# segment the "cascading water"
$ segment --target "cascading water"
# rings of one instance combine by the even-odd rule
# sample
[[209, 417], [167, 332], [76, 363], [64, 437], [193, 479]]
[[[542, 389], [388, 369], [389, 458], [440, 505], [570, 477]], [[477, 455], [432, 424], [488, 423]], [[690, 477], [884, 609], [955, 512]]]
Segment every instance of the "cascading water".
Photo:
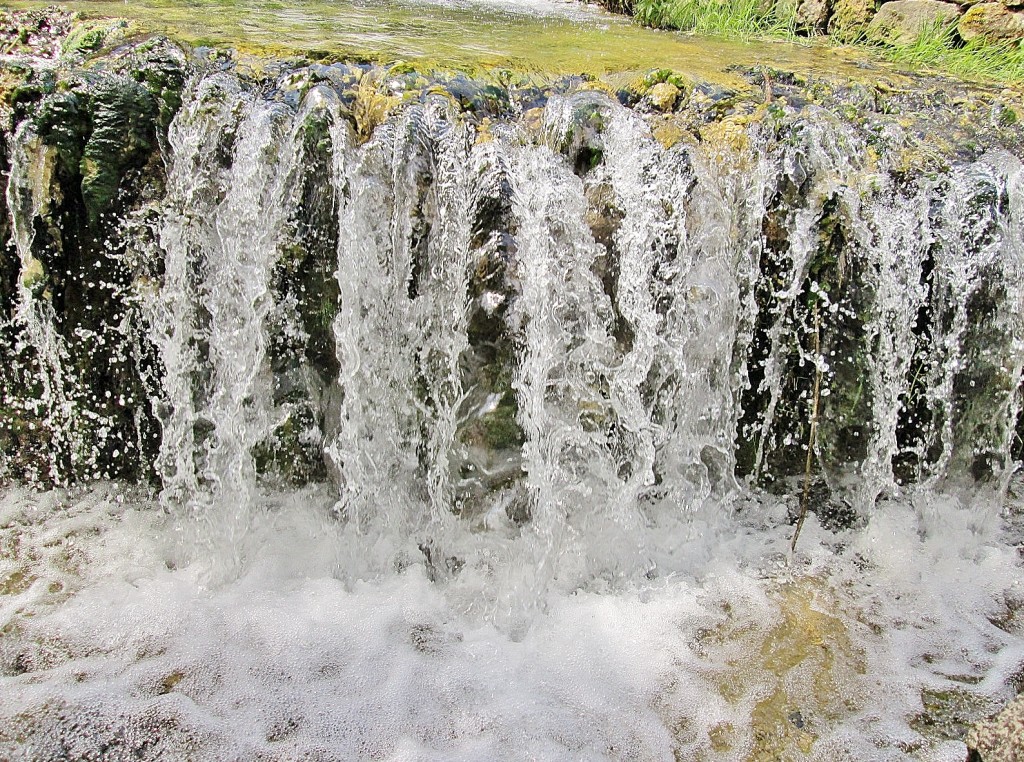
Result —
[[[5, 676], [18, 698], [3, 710], [31, 745], [0, 732], [0, 741], [40, 759], [59, 758], [68, 708], [94, 700], [98, 718], [127, 717], [121, 745], [146, 759], [182, 753], [191, 744], [216, 757], [459, 758], [761, 759], [813, 744], [819, 759], [859, 758], [951, 758], [961, 749], [917, 732], [910, 718], [923, 693], [985, 682], [982, 698], [992, 701], [1023, 651], [1011, 625], [987, 625], [993, 599], [1020, 607], [1016, 559], [996, 527], [1014, 473], [1024, 354], [1024, 192], [1020, 159], [996, 149], [927, 175], [908, 172], [826, 108], [781, 106], [706, 122], [691, 134], [664, 141], [645, 114], [593, 89], [570, 89], [480, 120], [442, 91], [390, 111], [376, 69], [339, 66], [290, 71], [257, 84], [227, 69], [195, 75], [161, 146], [166, 181], [130, 214], [104, 246], [123, 281], [120, 345], [153, 411], [137, 418], [131, 452], [103, 438], [120, 425], [78, 427], [90, 378], [62, 347], [76, 331], [53, 298], [55, 231], [40, 234], [55, 181], [45, 145], [27, 122], [14, 134], [6, 199], [19, 277], [9, 334], [33, 381], [5, 389], [4, 407], [27, 411], [53, 441], [52, 482], [130, 473], [121, 459], [145, 460], [147, 420], [159, 423], [153, 466], [162, 511], [125, 510], [108, 483], [75, 502], [47, 492], [54, 529], [31, 517], [29, 493], [13, 489], [3, 500], [4, 531], [15, 532], [38, 568], [4, 584]], [[973, 605], [971, 622], [943, 636], [903, 623], [895, 599], [919, 594], [923, 620]], [[975, 598], [924, 583], [901, 557], [910, 546], [941, 581], [977, 567], [986, 578]], [[111, 538], [90, 552], [112, 571], [85, 572], [72, 539], [99, 522]], [[802, 495], [817, 514], [789, 568], [781, 560]], [[879, 717], [878, 698], [898, 691], [903, 718]], [[112, 685], [144, 686], [122, 702]], [[52, 683], [17, 682], [44, 669]], [[143, 526], [148, 540], [135, 548], [130, 530]], [[35, 621], [23, 611], [49, 606], [53, 611]], [[40, 731], [21, 715], [39, 709]]]

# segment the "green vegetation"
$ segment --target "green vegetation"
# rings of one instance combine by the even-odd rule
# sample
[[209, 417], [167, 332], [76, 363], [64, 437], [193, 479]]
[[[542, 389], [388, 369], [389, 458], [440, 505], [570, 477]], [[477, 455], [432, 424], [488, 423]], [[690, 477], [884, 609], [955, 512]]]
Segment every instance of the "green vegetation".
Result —
[[[810, 34], [799, 26], [796, 13], [796, 3], [783, 1], [773, 3], [756, 0], [638, 0], [633, 7], [634, 18], [643, 25], [656, 28], [680, 30], [696, 34], [738, 39], [772, 39], [795, 40], [797, 36]], [[1024, 82], [1024, 46], [1016, 41], [986, 42], [980, 37], [964, 43], [958, 35], [955, 24], [926, 28], [912, 43], [898, 46], [875, 44], [860, 36], [852, 39], [835, 37], [836, 42], [855, 43], [856, 47], [877, 49], [889, 61], [916, 70], [924, 67], [963, 78], [1003, 82]]]
[[706, 35], [746, 38], [758, 37], [791, 38], [796, 36], [796, 23], [795, 4], [779, 3], [766, 3], [761, 0], [733, 0], [724, 2], [720, 0], [637, 0], [634, 10], [635, 19], [647, 26], [676, 29]]
[[959, 46], [955, 26], [951, 25], [944, 28], [928, 28], [910, 45], [888, 48], [885, 56], [896, 63], [915, 68], [927, 67], [966, 78], [1013, 82], [1024, 82], [1024, 47], [1018, 42], [985, 43], [979, 37]]

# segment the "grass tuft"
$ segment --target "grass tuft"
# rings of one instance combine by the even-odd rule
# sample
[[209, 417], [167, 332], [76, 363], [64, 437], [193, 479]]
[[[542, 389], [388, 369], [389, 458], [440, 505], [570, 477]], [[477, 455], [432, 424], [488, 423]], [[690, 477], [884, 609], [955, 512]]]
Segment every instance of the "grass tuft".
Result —
[[1007, 82], [1024, 82], [1024, 47], [1018, 42], [984, 43], [980, 38], [958, 45], [959, 40], [954, 25], [943, 27], [932, 27], [924, 30], [912, 44], [885, 49], [885, 55], [891, 61], [914, 68], [925, 67], [966, 78]]
[[772, 2], [768, 0], [635, 0], [634, 16], [642, 25], [692, 32], [703, 35], [749, 38], [759, 37], [792, 38], [796, 33], [795, 4]]
[[[798, 33], [795, 10], [797, 3], [785, 0], [646, 0], [613, 0], [621, 5], [632, 7], [636, 21], [646, 26], [679, 30], [704, 35], [745, 39], [760, 38], [795, 39]], [[912, 44], [901, 46], [882, 46], [882, 55], [891, 61], [912, 68], [927, 68], [967, 79], [1008, 83], [1024, 82], [1024, 42], [988, 42], [978, 39], [964, 43], [959, 37], [953, 25], [926, 28]], [[862, 38], [840, 42], [872, 46]]]

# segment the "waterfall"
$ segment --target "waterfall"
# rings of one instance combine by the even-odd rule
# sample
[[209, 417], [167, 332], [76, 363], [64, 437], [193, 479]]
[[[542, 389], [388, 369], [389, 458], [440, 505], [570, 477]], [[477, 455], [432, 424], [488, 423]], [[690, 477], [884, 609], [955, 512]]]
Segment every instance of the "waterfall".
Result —
[[295, 117], [285, 105], [254, 100], [229, 78], [213, 77], [197, 84], [191, 109], [181, 112], [169, 135], [174, 157], [169, 173], [169, 191], [159, 233], [160, 247], [166, 252], [164, 281], [151, 306], [154, 337], [166, 369], [163, 385], [168, 402], [159, 465], [165, 482], [164, 505], [183, 504], [198, 518], [216, 524], [231, 548], [245, 529], [255, 484], [253, 449], [269, 434], [272, 419], [270, 377], [267, 361], [267, 319], [274, 307], [269, 285], [284, 224], [294, 202], [290, 179], [295, 159]]
[[441, 103], [417, 108], [379, 129], [367, 145], [353, 151], [344, 139], [335, 141], [335, 188], [350, 190], [339, 204], [337, 270], [339, 305], [333, 328], [337, 345], [342, 401], [336, 436], [328, 451], [343, 484], [338, 510], [358, 526], [377, 520], [416, 530], [423, 519], [443, 527], [454, 509], [452, 463], [457, 410], [462, 394], [458, 364], [465, 345], [469, 238], [467, 166], [469, 142], [465, 130], [446, 121]]
[[[963, 759], [961, 732], [1019, 689], [1021, 646], [1020, 537], [1024, 370], [1024, 169], [1010, 139], [952, 147], [918, 134], [911, 113], [851, 116], [847, 95], [769, 81], [752, 94], [680, 86], [675, 111], [661, 111], [644, 92], [574, 77], [540, 85], [502, 73], [487, 81], [363, 64], [277, 64], [258, 70], [199, 51], [189, 66], [157, 46], [140, 78], [97, 68], [10, 113], [22, 121], [2, 136], [0, 294], [0, 757], [88, 758], [603, 759]], [[159, 77], [177, 65], [181, 88]]]
[[[781, 112], [777, 126], [726, 119], [662, 146], [643, 115], [594, 90], [551, 95], [536, 118], [477, 124], [441, 94], [389, 111], [376, 74], [359, 68], [354, 89], [342, 89], [346, 68], [290, 71], [260, 88], [227, 71], [196, 74], [167, 133], [165, 190], [136, 219], [119, 261], [146, 262], [150, 274], [127, 285], [142, 309], [131, 339], [157, 357], [144, 379], [160, 432], [155, 464], [163, 507], [236, 549], [267, 488], [279, 484], [330, 483], [336, 495], [333, 514], [353, 535], [377, 538], [377, 571], [419, 554], [436, 577], [453, 579], [497, 537], [518, 551], [499, 551], [536, 596], [550, 584], [571, 586], [596, 575], [656, 574], [691, 533], [715, 532], [750, 490], [812, 491], [823, 522], [866, 521], [879, 501], [913, 489], [949, 491], [984, 483], [1000, 495], [1013, 472], [1021, 385], [1021, 162], [997, 150], [938, 174], [909, 176], [869, 149], [865, 136], [821, 107]], [[35, 230], [48, 214], [54, 157], [26, 123], [16, 135], [7, 198], [20, 272], [15, 331], [38, 383], [22, 395], [53, 435], [52, 476], [99, 472], [104, 425], [76, 426], [89, 390], [68, 350], [38, 257]]]
[[53, 150], [45, 147], [27, 124], [20, 128], [16, 141], [7, 193], [7, 205], [12, 210], [11, 219], [12, 238], [20, 266], [16, 308], [12, 322], [24, 331], [15, 350], [19, 355], [28, 352], [29, 373], [36, 375], [40, 386], [38, 398], [29, 409], [53, 434], [52, 448], [48, 456], [49, 476], [59, 483], [72, 477], [73, 462], [83, 457], [83, 444], [77, 440], [77, 427], [73, 424], [77, 399], [75, 379], [68, 375], [68, 353], [63, 337], [56, 331], [54, 308], [39, 285], [43, 275], [43, 264], [33, 253], [34, 219], [45, 211], [54, 168]]

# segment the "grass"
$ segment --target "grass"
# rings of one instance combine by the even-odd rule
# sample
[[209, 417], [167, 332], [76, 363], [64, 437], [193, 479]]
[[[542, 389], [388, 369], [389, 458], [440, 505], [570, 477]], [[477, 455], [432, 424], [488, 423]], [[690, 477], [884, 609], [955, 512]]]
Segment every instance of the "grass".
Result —
[[[798, 27], [795, 15], [796, 2], [761, 0], [635, 0], [632, 6], [635, 19], [645, 26], [673, 29], [705, 35], [744, 39], [759, 38], [793, 39], [803, 32]], [[987, 42], [977, 39], [964, 43], [959, 39], [954, 24], [925, 29], [912, 44], [901, 46], [882, 46], [882, 55], [890, 61], [913, 69], [926, 68], [968, 79], [1009, 83], [1024, 82], [1024, 44], [1017, 42]], [[847, 41], [861, 47], [876, 47], [862, 39]], [[620, 4], [627, 4], [629, 0], [614, 0]]]
[[634, 7], [634, 16], [643, 25], [662, 28], [670, 28], [706, 35], [746, 38], [762, 37], [791, 38], [796, 36], [795, 3], [773, 3], [762, 0], [637, 0]]
[[986, 43], [977, 38], [959, 46], [955, 26], [935, 27], [924, 30], [914, 42], [908, 45], [888, 48], [884, 55], [891, 61], [914, 68], [927, 67], [965, 78], [1010, 82], [1024, 82], [1024, 47], [1018, 42]]

